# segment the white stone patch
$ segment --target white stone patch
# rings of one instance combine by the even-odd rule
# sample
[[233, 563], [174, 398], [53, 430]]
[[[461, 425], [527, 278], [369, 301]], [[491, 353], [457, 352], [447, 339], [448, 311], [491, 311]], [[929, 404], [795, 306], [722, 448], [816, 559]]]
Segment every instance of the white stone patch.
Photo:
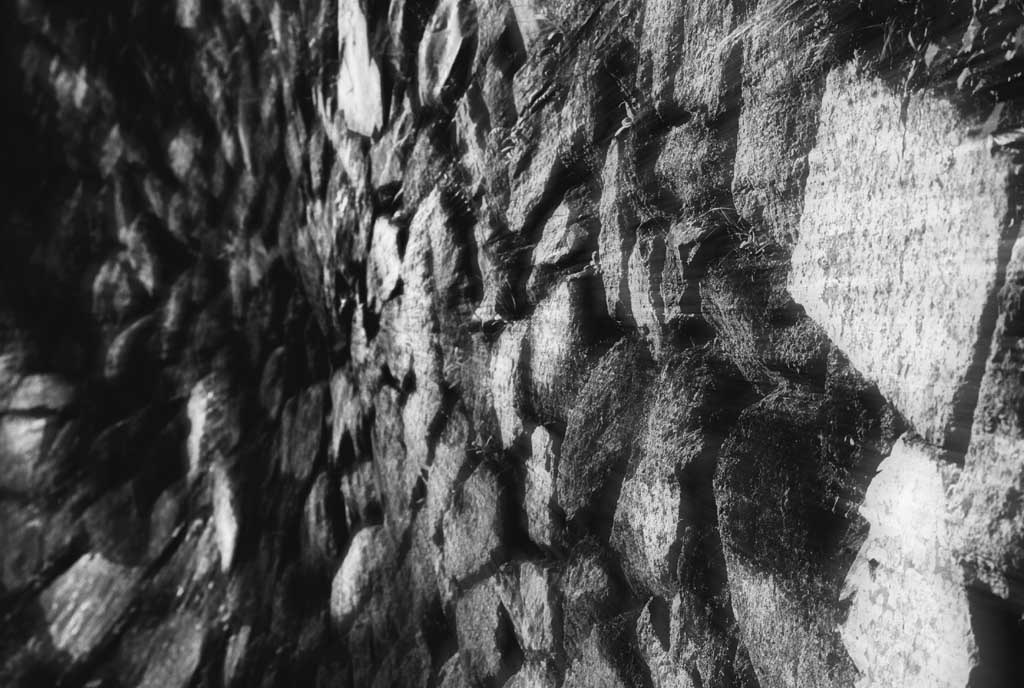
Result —
[[940, 446], [947, 440], [954, 419], [954, 399], [970, 372], [986, 302], [996, 285], [1000, 239], [1009, 208], [1010, 160], [991, 154], [983, 137], [973, 138], [952, 104], [925, 93], [911, 96], [902, 121], [900, 95], [889, 90], [881, 81], [858, 75], [852, 66], [830, 73], [823, 101], [816, 147], [810, 154], [804, 207], [789, 280], [789, 291], [861, 372], [878, 383], [880, 390], [906, 415], [920, 435]]
[[555, 473], [557, 457], [551, 435], [545, 428], [538, 426], [531, 435], [531, 453], [526, 463], [524, 507], [526, 513], [527, 527], [531, 540], [542, 545], [551, 546], [555, 534], [555, 524], [551, 508], [555, 493]]
[[338, 104], [344, 115], [346, 124], [350, 131], [369, 137], [375, 135], [382, 125], [383, 118], [379, 69], [375, 58], [370, 56], [367, 32], [367, 22], [358, 0], [341, 0], [338, 9], [339, 54], [341, 65], [337, 84]]
[[476, 32], [476, 3], [472, 0], [442, 0], [437, 7], [432, 18], [425, 31], [418, 50], [418, 73], [419, 99], [422, 104], [430, 106], [440, 105], [442, 101], [442, 92], [450, 76], [460, 53], [466, 43]]
[[237, 499], [227, 471], [221, 465], [215, 465], [213, 472], [213, 516], [217, 545], [220, 556], [220, 563], [222, 571], [228, 571], [232, 565], [239, 530], [238, 517]]
[[976, 648], [971, 629], [969, 610], [961, 573], [953, 555], [947, 507], [947, 492], [957, 476], [957, 468], [940, 462], [929, 447], [911, 443], [904, 437], [898, 441], [889, 457], [883, 461], [866, 494], [860, 513], [870, 524], [870, 532], [848, 574], [843, 595], [853, 600], [840, 634], [849, 654], [862, 675], [857, 688], [963, 688], [967, 686]]
[[139, 569], [122, 566], [109, 561], [97, 553], [90, 553], [81, 558], [40, 595], [40, 604], [54, 645], [57, 649], [68, 652], [75, 659], [83, 658], [96, 648], [114, 628], [117, 622], [130, 603], [134, 586], [140, 577]]
[[367, 281], [369, 306], [379, 311], [383, 304], [392, 296], [401, 275], [402, 261], [398, 246], [398, 228], [389, 218], [382, 216], [376, 219], [373, 229], [373, 234], [369, 257]]
[[379, 540], [382, 534], [382, 526], [371, 526], [361, 530], [354, 535], [350, 543], [349, 548], [332, 582], [330, 606], [332, 618], [340, 626], [347, 626], [355, 617], [361, 607], [369, 597], [377, 567]]

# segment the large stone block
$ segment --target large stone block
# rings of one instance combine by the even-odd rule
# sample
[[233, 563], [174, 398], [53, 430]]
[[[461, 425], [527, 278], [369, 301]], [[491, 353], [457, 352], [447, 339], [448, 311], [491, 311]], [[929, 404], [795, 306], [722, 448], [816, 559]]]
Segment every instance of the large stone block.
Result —
[[585, 381], [588, 365], [587, 359], [593, 340], [593, 300], [596, 278], [579, 274], [564, 280], [555, 286], [544, 300], [539, 303], [530, 322], [528, 345], [529, 373], [527, 395], [528, 408], [538, 420], [544, 422], [564, 418], [570, 405]]
[[96, 649], [107, 639], [130, 604], [142, 574], [141, 569], [118, 565], [95, 553], [84, 555], [76, 562], [40, 595], [40, 602], [53, 644], [59, 649], [67, 652], [75, 659], [83, 659]]
[[877, 430], [869, 401], [844, 401], [808, 391], [781, 389], [744, 411], [722, 446], [713, 482], [730, 597], [739, 632], [762, 686], [847, 686], [853, 683], [857, 673], [835, 630], [842, 617], [839, 601], [843, 572], [853, 562], [860, 539], [858, 519], [854, 507], [878, 459], [871, 437]]
[[742, 107], [739, 112], [736, 155], [732, 181], [733, 199], [741, 216], [781, 245], [790, 246], [795, 241], [803, 205], [803, 194], [807, 171], [807, 156], [815, 141], [824, 82], [823, 63], [826, 48], [823, 38], [812, 34], [807, 22], [780, 11], [774, 3], [762, 0], [747, 23], [748, 29], [743, 36]]
[[821, 326], [857, 369], [878, 383], [879, 388], [930, 442], [963, 451], [971, 420], [973, 387], [979, 383], [978, 354], [987, 348], [987, 313], [1004, 262], [1002, 242], [1010, 220], [1012, 167], [1008, 158], [991, 154], [984, 138], [969, 135], [967, 122], [958, 115], [953, 104], [928, 93], [912, 94], [906, 104], [881, 81], [860, 75], [853, 65], [831, 72], [823, 98], [817, 144], [810, 155], [804, 207], [788, 285], [794, 297]]
[[1021, 462], [1024, 451], [1024, 383], [1019, 372], [1024, 368], [1024, 243], [1019, 237], [1014, 246], [999, 299], [997, 318], [984, 374], [981, 379], [977, 406], [974, 415], [970, 446], [964, 461], [964, 470], [954, 492], [954, 542], [958, 557], [962, 562], [969, 582], [1024, 606], [1024, 586], [1020, 583], [1024, 565], [1024, 510], [1020, 505], [1018, 496], [1024, 489], [1024, 467]]
[[376, 58], [371, 56], [367, 22], [359, 0], [343, 0], [338, 6], [338, 45], [341, 67], [337, 85], [338, 104], [345, 117], [346, 125], [352, 131], [368, 137], [377, 133], [383, 121], [380, 74]]
[[678, 589], [677, 561], [685, 542], [692, 549], [698, 533], [706, 528], [702, 521], [707, 504], [705, 494], [714, 472], [719, 434], [714, 427], [736, 416], [744, 390], [736, 380], [738, 373], [725, 367], [711, 365], [704, 351], [692, 350], [663, 366], [648, 398], [649, 410], [641, 423], [640, 434], [616, 505], [610, 544], [620, 556], [625, 574], [636, 589], [668, 598]]
[[382, 526], [371, 526], [362, 529], [353, 536], [340, 567], [334, 577], [331, 588], [330, 606], [332, 619], [341, 629], [351, 625], [376, 590], [380, 590], [381, 580], [387, 558], [387, 534]]
[[464, 671], [474, 683], [493, 683], [502, 675], [509, 642], [507, 624], [496, 585], [493, 579], [487, 579], [469, 590], [459, 598], [455, 606], [456, 635], [459, 641], [459, 652]]
[[456, 491], [450, 508], [444, 515], [442, 524], [443, 542], [443, 577], [445, 584], [449, 581], [461, 583], [470, 577], [491, 569], [500, 563], [504, 547], [503, 535], [506, 525], [503, 519], [504, 498], [494, 471], [481, 464]]
[[[473, 0], [442, 0], [438, 5], [431, 20], [425, 30], [418, 50], [418, 74], [419, 100], [422, 105], [429, 107], [448, 105], [468, 76], [468, 72], [476, 47], [477, 19], [477, 3]], [[461, 54], [468, 51], [467, 56]], [[461, 56], [464, 62], [459, 62]]]
[[531, 451], [526, 460], [524, 483], [524, 508], [529, 536], [535, 543], [549, 547], [553, 544], [556, 534], [557, 523], [553, 509], [555, 502], [555, 476], [557, 472], [558, 453], [557, 440], [545, 427], [537, 426], [531, 435]]
[[654, 102], [680, 103], [685, 107], [703, 108], [716, 114], [722, 105], [727, 58], [722, 47], [734, 21], [734, 4], [709, 0], [681, 3], [670, 0], [648, 0], [644, 6], [643, 37], [641, 55], [641, 71], [650, 76]]
[[650, 358], [645, 349], [634, 341], [622, 340], [600, 359], [569, 412], [556, 479], [557, 501], [569, 521], [578, 517], [603, 519], [610, 516], [614, 506], [607, 501], [623, 478], [644, 411], [644, 395], [650, 380]]
[[968, 685], [977, 653], [968, 601], [962, 575], [953, 553], [947, 493], [959, 476], [959, 469], [941, 458], [935, 450], [904, 437], [896, 444], [891, 455], [883, 461], [866, 494], [860, 512], [870, 525], [870, 532], [846, 578], [843, 596], [850, 601], [849, 611], [840, 631], [845, 646], [862, 677], [857, 685], [866, 688], [887, 686], [963, 688]]
[[48, 457], [60, 425], [54, 416], [13, 415], [0, 416], [0, 487], [18, 493], [33, 493], [44, 486], [56, 476], [55, 467]]
[[503, 605], [507, 611], [520, 648], [529, 655], [543, 654], [552, 657], [560, 650], [561, 624], [561, 613], [557, 583], [558, 575], [554, 568], [533, 562], [522, 562], [505, 566], [498, 577], [498, 592]]
[[608, 315], [626, 323], [632, 322], [631, 301], [627, 276], [630, 256], [635, 242], [635, 230], [637, 221], [627, 200], [628, 180], [626, 174], [623, 145], [613, 141], [606, 155], [601, 177], [602, 188], [599, 205], [600, 229], [598, 240], [598, 255]]

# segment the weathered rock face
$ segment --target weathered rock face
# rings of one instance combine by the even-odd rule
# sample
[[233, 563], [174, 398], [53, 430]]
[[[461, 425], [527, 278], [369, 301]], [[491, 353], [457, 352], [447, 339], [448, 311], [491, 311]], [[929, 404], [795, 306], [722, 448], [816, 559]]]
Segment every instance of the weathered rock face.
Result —
[[[948, 487], [958, 479], [958, 469], [942, 462], [934, 452], [902, 438], [882, 464], [865, 497], [859, 513], [870, 523], [870, 532], [848, 574], [843, 594], [852, 599], [848, 615], [841, 629], [844, 644], [863, 677], [863, 685], [968, 686], [977, 651], [966, 593], [953, 551], [949, 523]], [[879, 646], [873, 638], [896, 633], [907, 636], [907, 645]]]
[[979, 358], [988, 346], [981, 339], [991, 336], [991, 326], [984, 323], [1007, 257], [1004, 242], [1016, 235], [1012, 190], [1012, 160], [990, 152], [985, 138], [971, 135], [951, 104], [929, 95], [915, 95], [905, 104], [879, 80], [861, 75], [851, 66], [830, 73], [823, 98], [816, 146], [808, 156], [810, 169], [789, 287], [795, 298], [863, 373], [873, 379], [923, 437], [936, 444], [962, 451], [972, 423], [970, 396], [977, 397]]
[[759, 688], [1015, 685], [1024, 673], [1024, 507], [1024, 240], [1019, 236], [1024, 55], [1019, 3], [805, 3], [711, 0], [255, 0], [104, 3], [86, 8], [47, 0], [22, 0], [0, 6], [4, 182], [0, 205], [0, 685]]

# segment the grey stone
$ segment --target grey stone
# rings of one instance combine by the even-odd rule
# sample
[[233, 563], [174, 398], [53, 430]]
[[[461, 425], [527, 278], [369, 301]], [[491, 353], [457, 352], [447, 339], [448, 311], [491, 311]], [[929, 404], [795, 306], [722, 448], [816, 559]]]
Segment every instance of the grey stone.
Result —
[[843, 536], [854, 524], [849, 499], [859, 494], [857, 484], [844, 484], [838, 475], [861, 475], [870, 470], [872, 454], [854, 442], [831, 445], [820, 427], [849, 420], [829, 415], [828, 400], [814, 393], [781, 389], [744, 411], [720, 451], [714, 482], [719, 527], [729, 584], [729, 592], [740, 638], [746, 647], [761, 685], [796, 686], [809, 682], [821, 686], [846, 686], [854, 682], [857, 671], [834, 631], [842, 616], [838, 600], [842, 582], [839, 575], [853, 560], [854, 552]]
[[330, 605], [332, 621], [343, 629], [349, 627], [373, 594], [381, 576], [386, 573], [383, 569], [386, 559], [386, 534], [382, 526], [370, 526], [363, 528], [354, 534], [341, 564], [332, 581]]
[[[376, 395], [376, 415], [371, 433], [374, 467], [377, 476], [379, 495], [384, 501], [384, 507], [389, 523], [401, 528], [408, 521], [412, 491], [418, 478], [420, 464], [408, 462], [404, 441], [404, 414], [399, 404], [399, 395], [391, 388], [385, 387]], [[423, 428], [413, 428], [412, 432], [423, 432]]]
[[84, 659], [100, 646], [109, 636], [131, 603], [142, 574], [141, 569], [117, 565], [94, 552], [81, 557], [40, 595], [39, 600], [51, 639], [55, 647], [70, 654], [74, 660]]
[[569, 412], [556, 480], [557, 503], [565, 511], [566, 519], [598, 517], [602, 518], [610, 514], [612, 507], [607, 501], [611, 493], [621, 482], [644, 411], [643, 397], [649, 383], [649, 356], [640, 345], [629, 340], [621, 340], [598, 362]]
[[650, 71], [654, 102], [675, 102], [689, 108], [703, 108], [711, 115], [717, 114], [724, 105], [724, 91], [727, 86], [727, 67], [728, 53], [723, 49], [734, 21], [732, 4], [703, 0], [683, 4], [667, 0], [652, 0], [645, 3], [641, 57], [641, 71]]
[[315, 464], [322, 450], [324, 439], [324, 425], [328, 395], [328, 390], [326, 384], [317, 384], [304, 389], [285, 405], [281, 423], [282, 449], [282, 468], [285, 473], [301, 482], [305, 482], [311, 475]]
[[443, 578], [459, 583], [498, 564], [504, 547], [503, 538], [503, 497], [496, 475], [485, 465], [478, 466], [455, 493], [451, 508], [445, 514], [443, 520]]
[[187, 612], [174, 615], [151, 636], [146, 670], [139, 684], [140, 688], [183, 688], [189, 684], [199, 665], [206, 634], [206, 626], [203, 620], [194, 614]]
[[194, 478], [207, 467], [215, 455], [227, 456], [238, 442], [241, 434], [239, 408], [233, 397], [232, 385], [224, 373], [216, 372], [203, 378], [192, 387], [187, 404], [187, 413], [190, 425], [187, 446], [189, 465], [189, 477]]
[[636, 641], [641, 658], [647, 666], [654, 688], [695, 688], [695, 684], [683, 663], [674, 661], [669, 647], [664, 645], [656, 630], [652, 612], [653, 600], [649, 600], [645, 605], [636, 623]]
[[455, 72], [460, 54], [469, 45], [473, 45], [477, 30], [477, 4], [472, 0], [441, 0], [424, 32], [418, 51], [418, 83], [420, 104], [429, 107], [438, 107], [448, 104], [448, 93], [459, 90], [460, 84], [453, 81], [466, 77]]
[[6, 415], [0, 417], [0, 486], [16, 493], [30, 494], [44, 487], [55, 475], [55, 467], [49, 457], [49, 451], [56, 438], [60, 423], [54, 416]]
[[998, 311], [988, 357], [980, 383], [978, 401], [974, 413], [970, 444], [964, 462], [964, 470], [954, 489], [952, 520], [954, 548], [970, 584], [989, 589], [998, 596], [1017, 602], [1024, 600], [1024, 592], [1018, 583], [1020, 571], [1024, 570], [1024, 543], [1020, 536], [1022, 515], [1016, 504], [1022, 476], [1019, 459], [1024, 453], [1024, 416], [1021, 412], [1024, 389], [1019, 374], [1022, 365], [1021, 324], [1024, 314], [1021, 304], [1024, 293], [1024, 241], [1018, 238], [1012, 249], [1003, 286], [999, 294]]
[[641, 685], [638, 669], [630, 660], [627, 640], [623, 636], [623, 630], [618, 622], [606, 622], [594, 625], [583, 644], [580, 656], [570, 663], [566, 671], [563, 688], [628, 688]]
[[341, 67], [337, 85], [337, 103], [344, 115], [347, 127], [352, 131], [367, 137], [375, 135], [383, 121], [380, 74], [376, 59], [370, 52], [367, 21], [359, 0], [344, 0], [338, 6], [338, 47]]
[[824, 83], [822, 64], [827, 50], [826, 42], [815, 34], [803, 19], [778, 13], [770, 2], [759, 2], [754, 14], [747, 24], [750, 28], [743, 36], [742, 107], [739, 112], [736, 156], [732, 187], [737, 211], [742, 217], [783, 246], [791, 246], [797, 238], [803, 203], [803, 189], [808, 167], [807, 156], [815, 142]]
[[75, 388], [66, 380], [56, 375], [48, 374], [31, 374], [16, 379], [14, 387], [9, 396], [0, 399], [0, 412], [36, 412], [41, 411], [58, 412], [63, 410], [75, 401]]
[[589, 300], [593, 293], [595, 279], [583, 275], [563, 280], [553, 288], [545, 299], [538, 304], [531, 319], [528, 343], [529, 369], [527, 403], [535, 418], [542, 422], [565, 419], [570, 405], [584, 383], [588, 365], [586, 359], [593, 338], [590, 331], [591, 316]]
[[505, 636], [506, 630], [503, 625], [503, 613], [497, 587], [489, 578], [468, 590], [459, 598], [455, 606], [456, 633], [459, 643], [459, 651], [464, 671], [473, 682], [492, 682], [502, 674], [508, 641]]
[[512, 447], [524, 434], [523, 416], [526, 396], [530, 323], [525, 321], [508, 324], [498, 338], [490, 363], [490, 393], [500, 432], [500, 439], [504, 447]]
[[539, 655], [554, 656], [559, 649], [559, 641], [561, 637], [561, 610], [559, 605], [558, 578], [557, 572], [553, 567], [534, 562], [520, 562], [504, 566], [498, 577], [498, 591], [502, 604], [507, 611], [520, 648], [528, 655], [534, 656]]
[[558, 453], [555, 443], [556, 441], [545, 428], [538, 426], [531, 435], [531, 451], [526, 460], [524, 483], [524, 507], [529, 535], [534, 542], [543, 546], [550, 547], [555, 543], [557, 523], [553, 510], [555, 503], [555, 477], [557, 473]]
[[571, 553], [562, 575], [562, 609], [564, 650], [569, 657], [575, 657], [579, 655], [595, 623], [613, 617], [628, 595], [610, 571], [606, 557], [598, 550], [583, 545]]
[[607, 153], [601, 177], [602, 187], [599, 210], [601, 227], [599, 235], [599, 258], [608, 314], [625, 323], [632, 323], [631, 298], [629, 292], [628, 267], [635, 240], [636, 219], [632, 215], [624, 193], [628, 183], [623, 168], [623, 144], [613, 141]]
[[437, 682], [438, 688], [468, 688], [472, 685], [467, 676], [460, 655], [457, 653], [451, 656], [442, 666], [438, 672]]
[[224, 659], [223, 674], [225, 687], [235, 685], [235, 681], [245, 660], [253, 627], [244, 625], [231, 635], [227, 642]]
[[520, 669], [504, 684], [504, 688], [555, 688], [559, 685], [557, 670], [550, 661], [526, 661]]
[[617, 503], [609, 545], [619, 554], [626, 577], [636, 589], [669, 598], [678, 589], [677, 562], [681, 552], [694, 545], [704, 527], [702, 521], [709, 505], [705, 493], [712, 478], [720, 428], [730, 424], [744, 402], [745, 386], [735, 368], [716, 362], [709, 350], [691, 349], [664, 364], [649, 396], [649, 406]]
[[267, 358], [260, 381], [259, 398], [264, 411], [270, 418], [276, 420], [279, 416], [284, 402], [286, 381], [285, 377], [286, 371], [286, 349], [282, 346], [275, 349]]
[[123, 382], [131, 371], [144, 367], [150, 351], [151, 336], [156, 328], [156, 320], [154, 315], [150, 314], [140, 318], [119, 332], [107, 349], [104, 370], [104, 377], [108, 380], [114, 382]]
[[370, 307], [379, 310], [394, 292], [400, 278], [402, 261], [398, 245], [398, 228], [389, 218], [381, 216], [375, 221], [367, 271], [367, 282], [368, 300]]
[[79, 518], [67, 507], [57, 511], [49, 511], [36, 504], [4, 499], [0, 504], [0, 583], [8, 593], [21, 591], [36, 580], [38, 576], [62, 556], [66, 556], [70, 546], [82, 535], [82, 526]]
[[417, 633], [412, 640], [395, 645], [382, 662], [380, 668], [374, 678], [371, 688], [389, 688], [396, 685], [409, 686], [409, 688], [426, 688], [430, 685], [431, 673], [431, 659], [426, 642], [422, 635]]
[[306, 499], [303, 511], [303, 524], [301, 534], [304, 559], [315, 568], [319, 568], [335, 561], [338, 555], [333, 518], [331, 484], [327, 474], [322, 472], [317, 475]]

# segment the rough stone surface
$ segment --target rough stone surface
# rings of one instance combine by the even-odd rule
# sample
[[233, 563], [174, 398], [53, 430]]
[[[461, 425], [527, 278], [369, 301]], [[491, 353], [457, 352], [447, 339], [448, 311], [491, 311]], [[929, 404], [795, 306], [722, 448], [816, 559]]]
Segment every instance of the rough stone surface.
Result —
[[556, 481], [556, 500], [568, 519], [590, 516], [592, 512], [606, 514], [608, 494], [621, 482], [637, 431], [637, 423], [643, 416], [643, 392], [649, 380], [649, 373], [644, 362], [645, 352], [641, 346], [625, 340], [616, 344], [597, 364], [569, 414], [565, 438], [562, 444]]
[[[860, 513], [869, 523], [870, 531], [848, 574], [843, 592], [852, 602], [840, 632], [845, 646], [862, 677], [857, 685], [948, 686], [967, 686], [977, 651], [971, 624], [971, 616], [961, 574], [952, 550], [949, 529], [948, 492], [960, 472], [953, 466], [944, 463], [938, 453], [903, 437], [881, 465], [866, 494]], [[892, 636], [892, 642], [880, 646], [874, 640], [880, 636]]]
[[347, 127], [354, 132], [367, 136], [375, 134], [382, 122], [381, 84], [377, 59], [369, 53], [369, 30], [361, 4], [356, 0], [345, 0], [339, 4], [337, 15], [338, 45], [341, 68], [337, 86], [337, 101], [344, 115]]
[[386, 535], [380, 526], [371, 526], [362, 529], [353, 536], [341, 565], [334, 577], [331, 588], [331, 614], [334, 621], [341, 626], [351, 623], [360, 609], [367, 601], [371, 594], [376, 579], [381, 573], [380, 568], [383, 558], [383, 539]]
[[455, 614], [463, 671], [475, 682], [492, 682], [503, 672], [504, 656], [508, 641], [505, 635], [508, 631], [503, 625], [503, 613], [497, 589], [493, 581], [484, 581], [463, 594], [456, 603]]
[[556, 536], [557, 523], [553, 510], [555, 506], [555, 477], [557, 468], [558, 454], [554, 439], [549, 431], [542, 427], [536, 427], [531, 436], [531, 451], [526, 461], [524, 485], [524, 509], [526, 513], [527, 527], [531, 539], [540, 545], [551, 546]]
[[460, 53], [473, 48], [477, 27], [477, 3], [466, 0], [441, 0], [425, 30], [418, 52], [418, 78], [420, 103], [426, 106], [440, 106], [444, 101], [446, 93], [452, 90], [451, 80], [465, 77], [455, 73]]
[[556, 605], [557, 593], [556, 574], [551, 568], [531, 562], [525, 562], [516, 566], [504, 569], [499, 576], [499, 597], [511, 620], [519, 648], [529, 655], [544, 654], [551, 656], [557, 652], [557, 640], [561, 632], [560, 623], [560, 610]]
[[503, 545], [502, 536], [504, 525], [502, 517], [502, 497], [496, 474], [485, 465], [480, 465], [455, 493], [451, 507], [443, 516], [443, 568], [445, 577], [460, 582], [493, 566], [500, 556]]
[[39, 596], [52, 644], [77, 659], [82, 659], [98, 648], [107, 638], [131, 603], [141, 573], [138, 569], [122, 566], [108, 560], [97, 554], [86, 554]]
[[1022, 362], [1024, 247], [1019, 235], [1022, 112], [1021, 4], [994, 0], [948, 3], [613, 0], [253, 0], [95, 3], [0, 2], [3, 84], [0, 267], [0, 686], [543, 686], [713, 687], [1014, 686], [1023, 672], [1024, 567]]
[[997, 286], [1002, 239], [1010, 214], [1010, 160], [990, 153], [983, 138], [969, 136], [966, 125], [950, 104], [927, 94], [913, 95], [902, 113], [900, 98], [881, 81], [858, 74], [854, 67], [843, 67], [828, 75], [816, 145], [808, 159], [810, 168], [789, 287], [794, 297], [857, 367], [906, 415], [918, 432], [932, 443], [961, 445], [971, 423], [967, 386], [977, 385], [975, 360], [985, 309]]

